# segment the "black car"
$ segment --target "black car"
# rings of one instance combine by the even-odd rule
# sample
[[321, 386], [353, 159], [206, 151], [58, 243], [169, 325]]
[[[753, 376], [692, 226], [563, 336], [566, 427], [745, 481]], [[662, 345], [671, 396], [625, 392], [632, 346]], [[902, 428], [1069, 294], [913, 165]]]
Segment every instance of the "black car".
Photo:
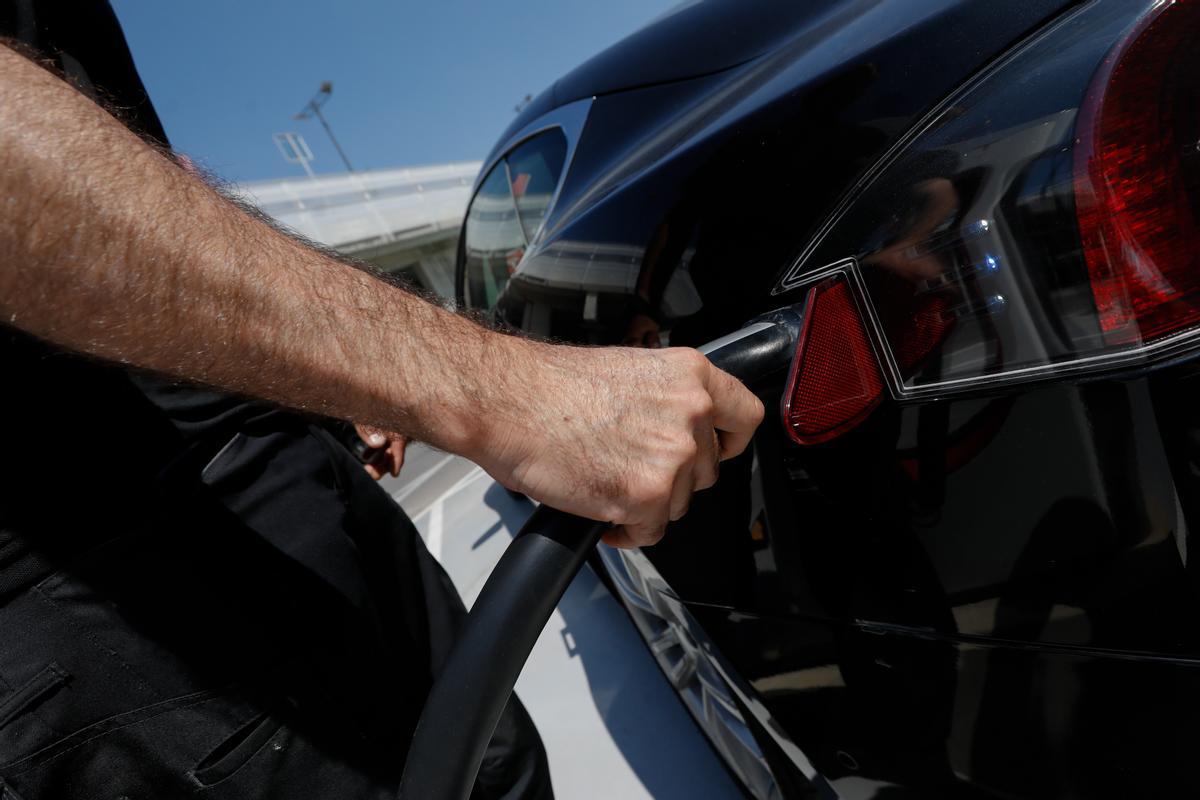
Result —
[[698, 346], [783, 306], [803, 314], [802, 336], [791, 366], [752, 386], [770, 411], [749, 453], [731, 463], [659, 545], [639, 551], [602, 550], [602, 568], [689, 710], [751, 797], [1143, 798], [1200, 796], [1200, 610], [1189, 525], [1200, 509], [1200, 3], [1187, 0], [810, 0], [794, 2], [688, 2], [556, 82], [519, 115], [486, 162], [463, 229], [457, 278], [460, 302], [528, 333], [576, 343]]

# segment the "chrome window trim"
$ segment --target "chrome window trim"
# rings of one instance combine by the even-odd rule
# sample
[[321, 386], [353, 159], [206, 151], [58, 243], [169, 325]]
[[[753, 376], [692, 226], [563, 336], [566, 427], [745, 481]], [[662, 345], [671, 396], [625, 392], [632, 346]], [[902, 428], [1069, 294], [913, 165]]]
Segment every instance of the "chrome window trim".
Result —
[[527, 238], [526, 257], [540, 239], [548, 221], [551, 217], [572, 164], [575, 153], [595, 97], [588, 97], [556, 108], [532, 121], [508, 138], [496, 151], [496, 155], [484, 163], [476, 179], [464, 217], [464, 224], [483, 182], [493, 169], [515, 149], [527, 141], [544, 132], [556, 128], [564, 134], [567, 147], [561, 171], [541, 222], [533, 235]]
[[528, 249], [530, 242], [530, 238], [527, 233], [525, 224], [521, 213], [520, 204], [517, 197], [512, 195], [513, 178], [510, 165], [507, 159], [504, 159], [504, 163], [505, 175], [507, 184], [510, 188], [510, 196], [512, 200], [512, 206], [516, 217], [519, 230], [526, 249]]

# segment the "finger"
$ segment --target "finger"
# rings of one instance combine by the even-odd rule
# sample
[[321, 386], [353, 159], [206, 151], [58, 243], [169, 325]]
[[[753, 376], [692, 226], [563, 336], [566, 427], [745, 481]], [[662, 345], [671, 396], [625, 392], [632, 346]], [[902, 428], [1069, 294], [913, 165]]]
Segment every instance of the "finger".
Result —
[[708, 423], [697, 427], [695, 434], [698, 450], [693, 469], [693, 491], [705, 490], [715, 484], [718, 476], [721, 453], [721, 445], [718, 433]]
[[390, 465], [391, 466], [390, 473], [393, 477], [398, 477], [404, 458], [404, 445], [402, 441], [394, 441], [389, 443], [388, 450]]
[[707, 387], [713, 402], [713, 425], [720, 433], [721, 460], [740, 454], [748, 445], [764, 414], [762, 402], [743, 385], [729, 374], [714, 367], [709, 372]]
[[676, 521], [685, 515], [690, 505], [691, 497], [695, 489], [694, 469], [693, 465], [686, 465], [678, 474], [672, 488], [669, 509], [669, 521]]
[[608, 530], [602, 537], [602, 541], [612, 547], [624, 549], [632, 548], [636, 546], [629, 538], [623, 527], [618, 527]]
[[360, 438], [370, 446], [376, 448], [383, 447], [387, 442], [388, 436], [381, 430], [372, 426], [361, 424], [355, 424], [354, 427]]
[[690, 506], [691, 498], [697, 487], [697, 471], [706, 476], [710, 467], [700, 466], [701, 460], [711, 463], [713, 456], [713, 432], [709, 421], [704, 418], [693, 427], [692, 439], [695, 449], [689, 460], [680, 465], [672, 486], [668, 507], [669, 521], [675, 521], [683, 517]]
[[363, 466], [365, 470], [371, 478], [377, 481], [382, 478], [382, 474], [376, 466], [372, 463], [368, 463]]
[[603, 540], [612, 546], [620, 548], [631, 548], [647, 546], [654, 544], [660, 540], [665, 532], [666, 524], [665, 519], [662, 523], [648, 524], [637, 524], [633, 523], [616, 527], [605, 534]]

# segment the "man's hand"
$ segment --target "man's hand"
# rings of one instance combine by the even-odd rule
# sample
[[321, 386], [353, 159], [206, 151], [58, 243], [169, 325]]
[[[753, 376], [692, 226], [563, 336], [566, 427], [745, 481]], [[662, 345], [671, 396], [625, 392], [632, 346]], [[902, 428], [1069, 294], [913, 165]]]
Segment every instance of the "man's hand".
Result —
[[710, 487], [717, 479], [720, 461], [742, 453], [765, 413], [761, 402], [735, 379], [714, 367], [696, 350], [677, 348], [653, 351], [621, 348], [567, 348], [512, 340], [524, 353], [511, 360], [498, 402], [507, 402], [487, 423], [485, 434], [469, 454], [503, 484], [567, 512], [615, 524], [605, 541], [616, 546], [643, 546], [659, 541], [668, 521], [681, 518], [687, 510], [693, 492]]
[[374, 457], [363, 465], [366, 471], [373, 479], [379, 481], [386, 473], [397, 478], [404, 463], [405, 453], [409, 438], [401, 434], [391, 433], [368, 425], [356, 424], [355, 429], [360, 438], [375, 452]]

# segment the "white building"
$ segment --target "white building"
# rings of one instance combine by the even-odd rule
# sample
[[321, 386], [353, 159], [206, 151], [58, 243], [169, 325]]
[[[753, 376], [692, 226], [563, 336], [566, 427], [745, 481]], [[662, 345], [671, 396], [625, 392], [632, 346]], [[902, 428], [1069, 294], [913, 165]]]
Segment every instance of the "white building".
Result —
[[389, 272], [400, 272], [418, 284], [450, 299], [454, 296], [453, 281], [457, 239], [475, 177], [482, 166], [478, 161], [246, 183], [232, 188], [230, 194], [252, 204], [283, 225], [312, 240], [374, 264]]

